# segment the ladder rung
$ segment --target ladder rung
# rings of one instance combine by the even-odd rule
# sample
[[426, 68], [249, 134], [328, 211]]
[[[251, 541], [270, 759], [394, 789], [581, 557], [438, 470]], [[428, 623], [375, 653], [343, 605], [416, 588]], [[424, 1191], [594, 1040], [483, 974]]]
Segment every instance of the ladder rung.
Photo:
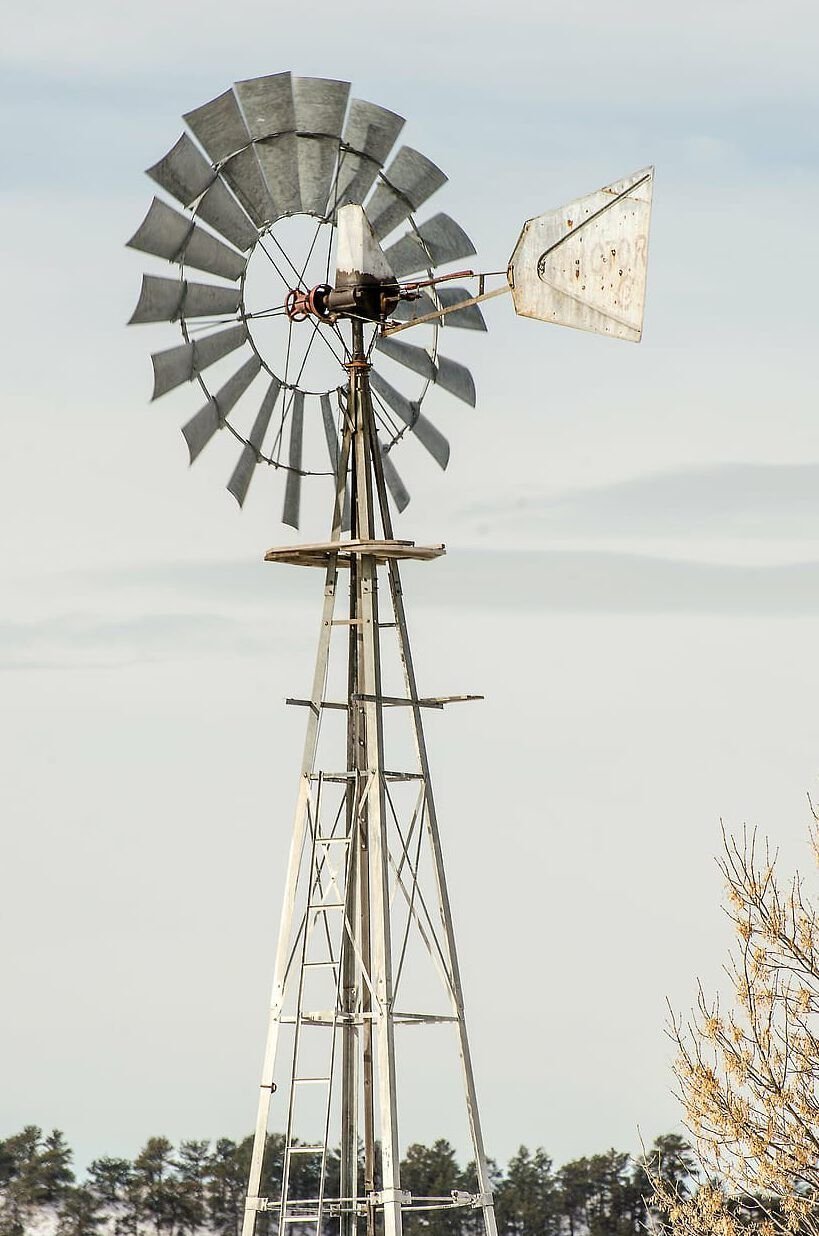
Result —
[[323, 1145], [318, 1145], [306, 1146], [302, 1145], [290, 1147], [289, 1152], [291, 1156], [295, 1154], [325, 1154], [325, 1146]]
[[317, 835], [315, 841], [317, 845], [341, 844], [350, 845], [351, 837], [339, 835], [337, 836], [327, 836]]
[[309, 961], [303, 963], [304, 968], [331, 968], [335, 969], [338, 964], [334, 961], [329, 960], [327, 961]]
[[284, 1217], [284, 1223], [303, 1223], [318, 1222], [321, 1217], [317, 1214], [299, 1214], [295, 1215], [288, 1215]]
[[293, 1077], [293, 1084], [329, 1084], [331, 1080], [331, 1077], [312, 1076], [306, 1077]]
[[308, 911], [318, 911], [332, 909], [345, 909], [345, 902], [339, 902], [331, 903], [323, 902], [318, 903], [308, 903], [307, 907]]

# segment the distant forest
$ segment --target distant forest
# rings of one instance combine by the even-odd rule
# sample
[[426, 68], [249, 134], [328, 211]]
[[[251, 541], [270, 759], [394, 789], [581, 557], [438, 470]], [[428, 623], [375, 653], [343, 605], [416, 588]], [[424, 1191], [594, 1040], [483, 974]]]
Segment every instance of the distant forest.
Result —
[[[48, 1229], [60, 1236], [187, 1236], [197, 1232], [236, 1236], [240, 1231], [252, 1140], [182, 1141], [176, 1148], [164, 1137], [151, 1137], [133, 1160], [103, 1157], [92, 1162], [82, 1180], [76, 1177], [72, 1164], [72, 1150], [59, 1130], [46, 1134], [31, 1125], [0, 1142], [0, 1236], [28, 1236], [33, 1230], [42, 1231], [44, 1213], [54, 1216]], [[652, 1190], [643, 1158], [613, 1150], [576, 1159], [556, 1168], [545, 1150], [521, 1147], [504, 1169], [491, 1165], [499, 1230], [504, 1236], [642, 1236], [650, 1217], [647, 1200]], [[416, 1195], [441, 1196], [456, 1188], [475, 1192], [473, 1165], [460, 1166], [453, 1148], [445, 1139], [427, 1145], [410, 1145], [401, 1166], [402, 1185]], [[697, 1165], [686, 1141], [673, 1134], [657, 1138], [647, 1156], [649, 1170], [662, 1173], [683, 1194], [695, 1188]], [[405, 1216], [405, 1230], [414, 1236], [475, 1236], [477, 1215], [466, 1208]], [[283, 1137], [274, 1134], [269, 1137], [264, 1196], [277, 1197]], [[292, 1196], [315, 1197], [317, 1181], [306, 1157], [293, 1160]], [[330, 1155], [327, 1166], [327, 1193], [337, 1192], [338, 1156]], [[259, 1215], [270, 1236], [276, 1231], [275, 1213]], [[337, 1230], [337, 1220], [328, 1220], [327, 1235]]]

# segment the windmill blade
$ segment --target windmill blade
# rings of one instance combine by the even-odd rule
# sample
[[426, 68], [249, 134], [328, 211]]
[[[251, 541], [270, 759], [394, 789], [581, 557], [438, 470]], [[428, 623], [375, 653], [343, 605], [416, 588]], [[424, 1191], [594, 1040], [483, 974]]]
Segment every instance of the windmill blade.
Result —
[[473, 378], [469, 370], [461, 364], [440, 355], [433, 361], [428, 352], [417, 346], [404, 343], [388, 337], [376, 337], [376, 348], [387, 356], [433, 382], [462, 400], [474, 407], [476, 402], [476, 392]]
[[296, 126], [299, 135], [297, 149], [300, 191], [303, 210], [321, 217], [325, 214], [339, 152], [339, 146], [351, 83], [321, 78], [297, 77], [293, 80]]
[[331, 467], [337, 472], [340, 459], [340, 453], [336, 423], [329, 394], [321, 394], [320, 400], [322, 419]]
[[376, 348], [386, 356], [433, 382], [436, 380], [436, 368], [432, 359], [426, 350], [418, 346], [395, 340], [388, 336], [384, 337], [376, 336]]
[[189, 206], [201, 197], [195, 214], [210, 224], [224, 237], [241, 250], [248, 250], [258, 240], [258, 231], [197, 147], [187, 134], [183, 134], [168, 154], [147, 171], [148, 175], [185, 206]]
[[256, 467], [267, 429], [281, 389], [281, 383], [277, 378], [273, 377], [265, 395], [250, 432], [248, 440], [241, 453], [239, 459], [227, 485], [228, 490], [236, 499], [241, 509], [245, 500], [252, 477]]
[[[443, 325], [466, 329], [476, 330], [485, 332], [487, 328], [481, 309], [476, 303], [462, 309], [454, 310], [442, 318]], [[471, 292], [465, 287], [448, 285], [436, 288], [437, 294], [444, 308], [459, 304], [471, 298]]]
[[254, 148], [270, 198], [275, 204], [274, 219], [289, 214], [301, 213], [303, 208], [299, 183], [297, 141], [296, 135], [291, 133], [255, 143]]
[[158, 198], [154, 198], [148, 213], [134, 236], [127, 242], [127, 246], [232, 280], [238, 280], [246, 268], [246, 259], [212, 235], [197, 227], [191, 219], [174, 210]]
[[261, 228], [273, 222], [281, 215], [268, 188], [258, 157], [258, 146], [254, 144], [232, 156], [220, 169], [220, 175], [226, 182], [257, 227]]
[[469, 370], [461, 364], [439, 354], [436, 358], [436, 372], [435, 381], [437, 385], [473, 407], [476, 403], [476, 391], [474, 381]]
[[399, 513], [403, 511], [409, 503], [410, 496], [395, 466], [385, 445], [380, 443], [382, 469], [385, 483]]
[[[435, 313], [438, 308], [426, 291], [421, 291], [414, 300], [400, 300], [391, 314], [391, 319], [402, 322], [413, 321], [418, 318]], [[446, 318], [442, 318], [441, 322], [446, 322]]]
[[152, 400], [157, 398], [185, 382], [191, 380], [209, 366], [243, 344], [247, 338], [247, 328], [243, 323], [211, 335], [152, 355], [155, 382]]
[[412, 431], [437, 462], [442, 469], [446, 468], [449, 459], [450, 449], [448, 441], [420, 412], [418, 404], [408, 400], [373, 369], [370, 376], [372, 388]]
[[290, 469], [287, 474], [282, 521], [297, 530], [299, 523], [301, 488], [302, 475], [300, 470], [302, 465], [304, 393], [297, 390], [293, 397], [291, 412], [291, 424], [288, 461]]
[[475, 247], [463, 229], [447, 214], [439, 213], [420, 226], [416, 231], [407, 234], [386, 250], [386, 255], [397, 277], [401, 277], [425, 269], [442, 265], [475, 254]]
[[188, 445], [191, 464], [195, 460], [216, 432], [226, 420], [228, 414], [259, 372], [261, 365], [259, 358], [254, 354], [220, 389], [208, 402], [183, 428], [182, 432]]
[[338, 206], [350, 203], [361, 204], [372, 186], [379, 171], [384, 165], [405, 122], [402, 117], [377, 105], [354, 98], [351, 102], [342, 140], [345, 147], [341, 152], [335, 195]]
[[215, 170], [187, 134], [182, 134], [178, 141], [166, 155], [151, 167], [147, 169], [147, 174], [184, 206], [188, 206], [200, 196], [217, 175]]
[[[396, 320], [402, 322], [412, 322], [416, 319], [434, 314], [439, 307], [426, 292], [421, 292], [417, 300], [401, 300], [391, 316]], [[468, 305], [463, 309], [458, 309], [440, 317], [434, 324], [483, 331], [487, 330], [486, 322], [478, 305]], [[466, 287], [436, 286], [436, 294], [444, 309], [470, 299], [472, 294]]]
[[214, 164], [220, 165], [220, 174], [233, 191], [245, 210], [258, 228], [276, 219], [276, 209], [267, 188], [254, 150], [251, 144], [251, 136], [234, 90], [230, 89], [194, 111], [185, 114], [184, 119]]
[[233, 89], [229, 89], [222, 94], [191, 112], [184, 114], [183, 118], [209, 157], [213, 164], [220, 164], [231, 155], [247, 146], [252, 140]]
[[188, 282], [184, 280], [144, 275], [140, 297], [128, 324], [134, 324], [210, 316], [217, 316], [237, 312], [240, 300], [239, 289]]
[[647, 168], [556, 210], [527, 221], [510, 259], [508, 275], [517, 314], [637, 342], [642, 334], [654, 168]]
[[[329, 394], [322, 394], [320, 398], [322, 418], [331, 466], [334, 474], [334, 492], [336, 491], [338, 471], [340, 462], [340, 450], [335, 419]], [[350, 515], [351, 507], [349, 482], [345, 486], [345, 491], [341, 525], [342, 531], [348, 531], [350, 526]]]
[[249, 137], [255, 141], [294, 131], [296, 126], [292, 78], [290, 72], [274, 74], [235, 82], [233, 89], [239, 103]]
[[254, 246], [258, 239], [258, 230], [221, 178], [217, 178], [210, 186], [203, 195], [196, 208], [197, 217], [202, 218], [239, 250], [246, 251]]
[[447, 177], [437, 166], [419, 152], [407, 146], [402, 146], [387, 168], [381, 174], [367, 206], [367, 214], [376, 236], [381, 239], [394, 229], [446, 182]]
[[268, 193], [275, 205], [277, 214], [300, 213], [302, 206], [299, 184], [295, 108], [291, 73], [286, 72], [238, 82], [234, 87], [242, 109]]

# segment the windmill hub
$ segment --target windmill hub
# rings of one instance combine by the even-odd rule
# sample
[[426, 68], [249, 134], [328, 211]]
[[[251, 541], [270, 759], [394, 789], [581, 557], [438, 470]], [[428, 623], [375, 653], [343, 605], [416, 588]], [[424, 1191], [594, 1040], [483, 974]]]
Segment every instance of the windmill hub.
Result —
[[298, 322], [313, 317], [330, 324], [341, 318], [362, 319], [372, 322], [382, 322], [392, 314], [402, 296], [398, 283], [395, 279], [363, 279], [359, 282], [333, 288], [330, 284], [318, 284], [308, 291], [289, 289], [285, 302], [285, 311], [290, 320]]
[[341, 317], [382, 323], [394, 311], [403, 295], [394, 271], [377, 238], [363, 206], [355, 203], [349, 203], [337, 209], [336, 218], [338, 232], [335, 288], [324, 282], [309, 290], [290, 289], [285, 305], [290, 320], [301, 321], [311, 316], [331, 323]]

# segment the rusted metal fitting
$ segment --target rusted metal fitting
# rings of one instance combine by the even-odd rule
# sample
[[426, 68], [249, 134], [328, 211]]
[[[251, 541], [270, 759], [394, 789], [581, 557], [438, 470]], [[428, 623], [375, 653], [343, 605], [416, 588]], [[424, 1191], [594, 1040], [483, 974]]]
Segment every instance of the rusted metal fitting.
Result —
[[291, 289], [287, 294], [284, 305], [286, 314], [291, 321], [298, 322], [306, 320], [310, 315], [326, 321], [333, 320], [333, 316], [327, 305], [327, 297], [333, 291], [329, 284], [320, 284], [305, 292], [298, 289]]

